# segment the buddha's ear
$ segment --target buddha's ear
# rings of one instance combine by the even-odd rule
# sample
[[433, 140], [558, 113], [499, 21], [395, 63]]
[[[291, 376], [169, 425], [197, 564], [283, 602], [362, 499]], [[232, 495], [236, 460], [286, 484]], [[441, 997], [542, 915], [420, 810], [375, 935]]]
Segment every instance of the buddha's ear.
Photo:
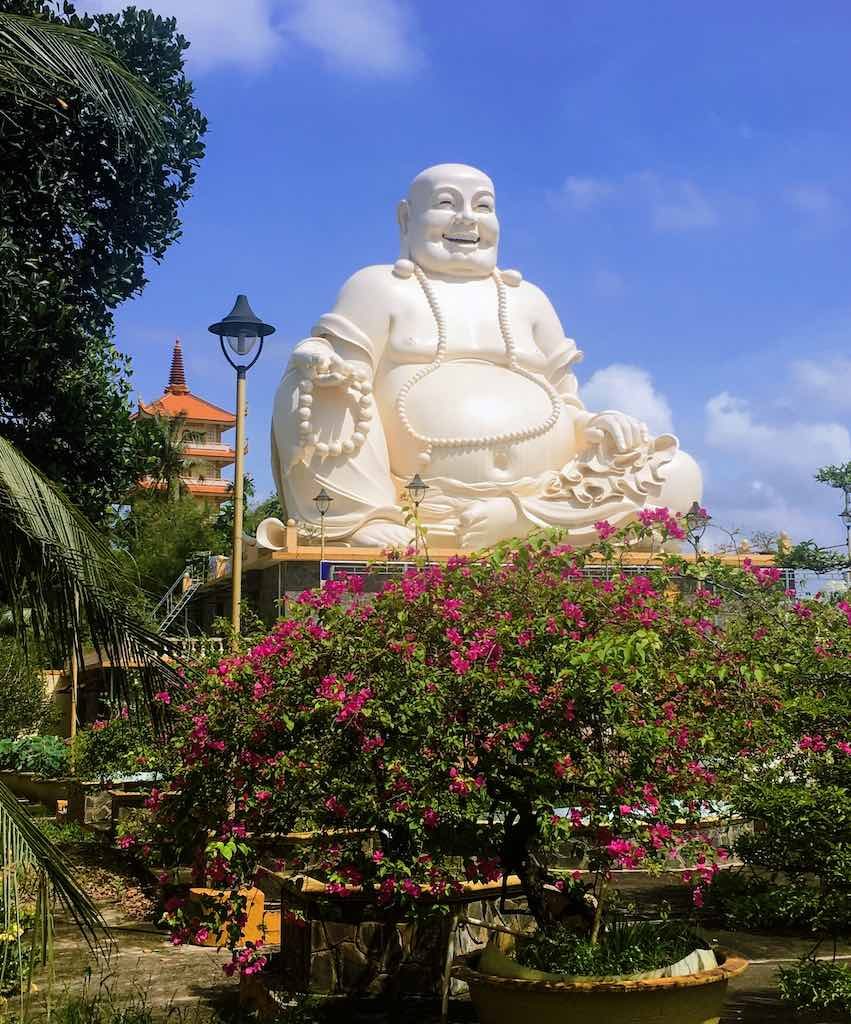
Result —
[[399, 225], [401, 233], [403, 237], [407, 235], [410, 213], [410, 207], [408, 201], [404, 199], [399, 202], [397, 209], [397, 221]]

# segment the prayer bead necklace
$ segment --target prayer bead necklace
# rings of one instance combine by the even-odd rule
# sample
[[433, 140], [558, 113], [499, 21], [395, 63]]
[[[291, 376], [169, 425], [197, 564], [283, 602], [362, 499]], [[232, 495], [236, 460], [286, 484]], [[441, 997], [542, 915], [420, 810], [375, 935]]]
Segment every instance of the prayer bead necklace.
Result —
[[[408, 264], [421, 287], [436, 324], [438, 343], [433, 361], [420, 369], [402, 386], [396, 400], [396, 411], [404, 430], [425, 449], [418, 456], [418, 462], [425, 468], [430, 462], [434, 448], [456, 449], [491, 447], [522, 442], [542, 436], [551, 430], [559, 418], [562, 402], [561, 396], [550, 383], [519, 365], [508, 313], [507, 295], [502, 273], [496, 267], [492, 273], [497, 292], [498, 320], [510, 370], [538, 385], [550, 397], [551, 414], [538, 426], [504, 433], [477, 437], [446, 438], [422, 434], [412, 426], [406, 408], [407, 399], [417, 384], [439, 369], [446, 359], [448, 347], [445, 319], [430, 282], [418, 264]], [[354, 377], [347, 382], [357, 402], [353, 432], [347, 441], [321, 442], [314, 431], [312, 421], [314, 381], [310, 378], [303, 378], [298, 385], [298, 411], [300, 441], [306, 451], [311, 445], [321, 457], [355, 454], [363, 445], [373, 416], [374, 405], [371, 384]]]

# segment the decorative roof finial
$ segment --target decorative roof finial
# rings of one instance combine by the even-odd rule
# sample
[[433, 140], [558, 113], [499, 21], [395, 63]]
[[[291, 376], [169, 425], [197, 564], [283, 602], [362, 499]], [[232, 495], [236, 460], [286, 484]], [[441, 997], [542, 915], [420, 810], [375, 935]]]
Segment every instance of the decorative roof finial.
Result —
[[174, 394], [186, 394], [190, 392], [186, 383], [182, 352], [180, 339], [176, 338], [174, 346], [168, 385], [165, 391]]

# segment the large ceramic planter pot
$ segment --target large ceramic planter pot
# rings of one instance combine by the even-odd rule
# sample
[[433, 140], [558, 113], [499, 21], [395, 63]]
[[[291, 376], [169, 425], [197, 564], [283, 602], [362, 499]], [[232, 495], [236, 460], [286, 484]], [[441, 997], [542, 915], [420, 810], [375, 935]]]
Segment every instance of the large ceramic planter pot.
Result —
[[556, 982], [503, 978], [481, 973], [477, 970], [478, 952], [456, 958], [452, 975], [467, 984], [481, 1024], [516, 1024], [520, 1022], [539, 1024], [585, 1024], [590, 1021], [608, 1024], [719, 1024], [729, 979], [744, 972], [748, 961], [716, 949], [721, 966], [713, 969], [679, 977], [640, 980]]

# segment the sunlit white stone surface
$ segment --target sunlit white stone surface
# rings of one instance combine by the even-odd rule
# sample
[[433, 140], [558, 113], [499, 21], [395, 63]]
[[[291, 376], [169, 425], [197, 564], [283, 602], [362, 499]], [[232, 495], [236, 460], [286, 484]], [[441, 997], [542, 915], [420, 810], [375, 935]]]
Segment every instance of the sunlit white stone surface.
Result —
[[[323, 486], [333, 499], [325, 523], [327, 540], [358, 547], [408, 543], [412, 532], [404, 523], [405, 484], [418, 471], [430, 487], [419, 513], [431, 546], [476, 548], [544, 526], [563, 526], [577, 546], [595, 539], [595, 521], [626, 522], [645, 506], [665, 505], [683, 513], [701, 494], [700, 470], [671, 434], [651, 437], [645, 425], [618, 410], [588, 411], [581, 402], [573, 366], [582, 359], [545, 294], [515, 271], [497, 269], [499, 230], [493, 182], [483, 172], [468, 166], [444, 163], [421, 172], [398, 207], [402, 257], [393, 265], [370, 266], [356, 272], [344, 285], [332, 310], [320, 317], [310, 336], [297, 345], [275, 397], [272, 428], [272, 459], [278, 487], [291, 517], [303, 522], [319, 522], [313, 498]], [[275, 530], [260, 531], [270, 547]]]

